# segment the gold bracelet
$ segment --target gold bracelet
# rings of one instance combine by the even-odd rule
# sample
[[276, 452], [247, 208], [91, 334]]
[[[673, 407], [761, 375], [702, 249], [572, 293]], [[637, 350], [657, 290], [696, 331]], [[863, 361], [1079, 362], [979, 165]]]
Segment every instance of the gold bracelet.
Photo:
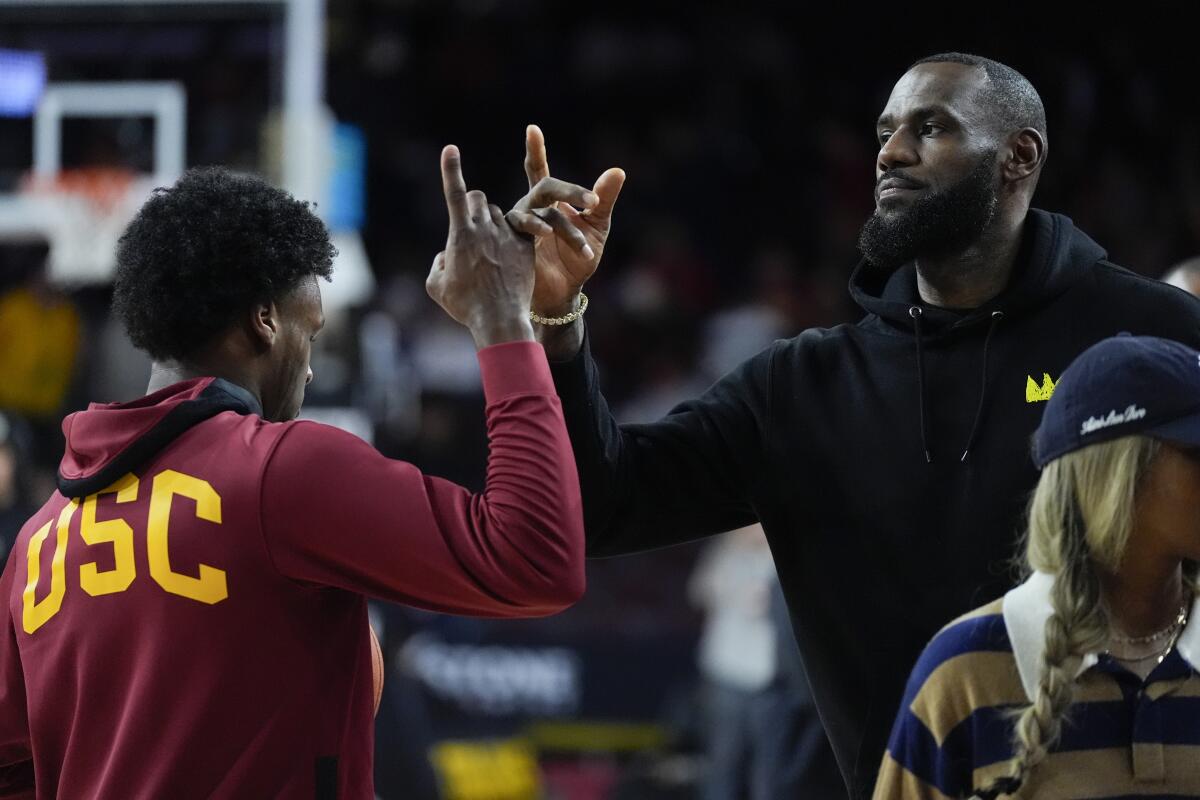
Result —
[[549, 326], [560, 326], [569, 324], [580, 318], [584, 313], [588, 306], [588, 298], [583, 292], [579, 292], [579, 305], [575, 310], [564, 316], [552, 318], [543, 317], [539, 315], [531, 310], [529, 314], [531, 320], [536, 323]]

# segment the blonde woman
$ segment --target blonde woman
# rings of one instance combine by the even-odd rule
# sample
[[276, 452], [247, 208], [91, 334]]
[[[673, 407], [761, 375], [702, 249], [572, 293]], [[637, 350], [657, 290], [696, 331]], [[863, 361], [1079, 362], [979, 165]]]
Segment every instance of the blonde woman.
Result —
[[875, 800], [899, 798], [1179, 798], [1200, 796], [1200, 622], [1189, 624], [1200, 612], [1195, 590], [1200, 547], [1200, 378], [1200, 353], [1169, 340], [1124, 335], [1102, 341], [1083, 353], [1063, 374], [1034, 438], [1034, 460], [1043, 471], [1031, 502], [1024, 551], [1028, 579], [1001, 599], [953, 621], [930, 642], [912, 673], [875, 789]]

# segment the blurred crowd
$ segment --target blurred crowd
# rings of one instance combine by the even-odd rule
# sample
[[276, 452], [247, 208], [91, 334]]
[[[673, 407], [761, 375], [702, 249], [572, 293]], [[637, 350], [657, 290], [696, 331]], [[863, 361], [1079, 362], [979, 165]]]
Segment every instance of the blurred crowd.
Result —
[[[462, 147], [467, 182], [507, 206], [524, 192], [522, 137], [527, 122], [545, 130], [553, 174], [585, 184], [611, 165], [629, 173], [607, 254], [589, 291], [588, 330], [610, 400], [622, 421], [652, 421], [776, 338], [857, 318], [845, 289], [859, 227], [872, 210], [874, 120], [892, 83], [914, 59], [943, 49], [969, 50], [1007, 62], [1025, 73], [1043, 94], [1049, 118], [1049, 162], [1035, 205], [1068, 214], [1122, 265], [1157, 278], [1200, 250], [1200, 111], [1169, 25], [1153, 40], [1115, 23], [1069, 39], [1033, 32], [1016, 42], [1006, 30], [903, 35], [845, 20], [817, 30], [808, 17], [774, 12], [729, 14], [696, 6], [644, 5], [636, 15], [520, 0], [430, 3], [400, 0], [329, 0], [326, 100], [339, 120], [359, 127], [367, 143], [365, 245], [379, 288], [369, 303], [333, 317], [315, 353], [307, 408], [350, 410], [380, 451], [478, 489], [487, 452], [474, 344], [424, 296], [424, 276], [446, 233], [436, 154], [447, 141]], [[732, 545], [719, 542], [699, 561], [696, 547], [589, 565], [589, 594], [576, 609], [546, 622], [494, 625], [381, 608], [377, 619], [395, 659], [414, 634], [433, 632], [441, 643], [571, 642], [586, 663], [613, 665], [599, 697], [588, 696], [591, 675], [569, 713], [662, 721], [678, 751], [748, 747], [729, 738], [757, 723], [733, 720], [747, 696], [771, 697], [789, 678], [777, 651], [795, 651], [786, 630], [771, 627], [771, 560], [752, 532]], [[0, 246], [0, 550], [53, 487], [62, 415], [91, 401], [127, 400], [142, 394], [149, 368], [107, 314], [108, 288], [51, 286], [45, 279], [45, 243], [18, 240]], [[280, 88], [266, 67], [279, 43], [279, 17], [250, 10], [240, 22], [178, 27], [167, 47], [136, 18], [106, 22], [105, 37], [87, 37], [87, 24], [47, 37], [29, 19], [11, 18], [0, 33], [0, 46], [45, 50], [54, 80], [186, 74], [188, 87], [188, 163], [218, 163], [270, 173], [279, 166], [264, 155]], [[149, 130], [136, 123], [66, 131], [67, 163], [142, 167]], [[408, 733], [380, 745], [416, 752], [445, 732], [420, 690], [397, 679], [389, 699]], [[28, 163], [30, 132], [15, 120], [0, 120], [0, 189], [11, 189]], [[756, 766], [748, 751], [729, 757], [731, 788], [715, 797], [739, 797]], [[721, 648], [758, 651], [758, 662], [731, 667]], [[725, 740], [706, 740], [701, 705], [715, 715]], [[585, 652], [588, 641], [611, 643], [610, 658]], [[1194, 290], [1195, 266], [1172, 281]], [[704, 620], [724, 607], [743, 618]], [[634, 687], [646, 670], [660, 676]]]

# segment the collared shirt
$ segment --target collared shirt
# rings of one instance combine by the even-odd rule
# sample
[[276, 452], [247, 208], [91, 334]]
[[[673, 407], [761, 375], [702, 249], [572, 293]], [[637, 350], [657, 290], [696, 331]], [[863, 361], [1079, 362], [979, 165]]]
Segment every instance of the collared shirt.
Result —
[[[999, 600], [963, 616], [942, 629], [928, 645], [914, 668], [885, 754], [874, 796], [875, 800], [966, 797], [1012, 771], [1014, 715], [1035, 696], [1043, 665], [1045, 622], [1051, 614], [1050, 592], [1053, 576], [1037, 573]], [[1179, 798], [1200, 797], [1200, 624], [1187, 625], [1173, 649], [1144, 681], [1105, 654], [1089, 653], [1079, 667], [1073, 701], [1062, 728], [1062, 735], [1045, 760], [1029, 771], [1020, 798], [1057, 799]], [[1200, 601], [1194, 600], [1190, 619], [1200, 616]]]

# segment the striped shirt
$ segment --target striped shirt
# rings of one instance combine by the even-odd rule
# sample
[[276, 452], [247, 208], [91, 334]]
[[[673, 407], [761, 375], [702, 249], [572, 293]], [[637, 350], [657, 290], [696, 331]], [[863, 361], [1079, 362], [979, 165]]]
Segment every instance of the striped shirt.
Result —
[[[963, 798], [1012, 771], [1014, 709], [1023, 706], [1036, 693], [1044, 650], [1043, 629], [1051, 610], [1049, 598], [1052, 576], [1037, 573], [1007, 595], [948, 624], [929, 643], [912, 672], [875, 789], [874, 800]], [[1086, 800], [1137, 798], [1200, 798], [1200, 675], [1193, 666], [1200, 663], [1200, 625], [1186, 627], [1173, 650], [1144, 681], [1105, 655], [1089, 654], [1081, 665], [1073, 701], [1060, 739], [1047, 758], [1028, 774], [1020, 798]], [[1194, 603], [1190, 619], [1200, 619], [1200, 597]]]

